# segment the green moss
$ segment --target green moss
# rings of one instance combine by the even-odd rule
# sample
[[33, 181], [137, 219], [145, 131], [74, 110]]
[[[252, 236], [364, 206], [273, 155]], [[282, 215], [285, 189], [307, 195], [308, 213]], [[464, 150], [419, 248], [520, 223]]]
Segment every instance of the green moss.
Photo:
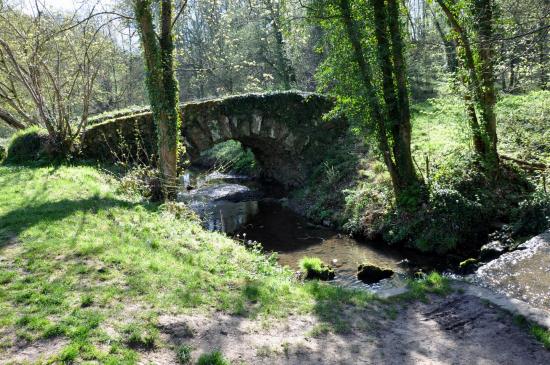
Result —
[[478, 263], [478, 260], [474, 258], [469, 258], [459, 263], [459, 268], [462, 270], [467, 270], [473, 266], [474, 265]]
[[330, 280], [334, 278], [334, 271], [320, 259], [315, 257], [303, 257], [299, 263], [299, 267], [306, 273], [305, 278], [307, 279], [311, 279]]
[[42, 158], [46, 157], [44, 151], [45, 144], [48, 136], [46, 131], [38, 127], [30, 127], [30, 128], [14, 133], [8, 144], [7, 153], [5, 163], [12, 164], [19, 164], [33, 162], [40, 160]]

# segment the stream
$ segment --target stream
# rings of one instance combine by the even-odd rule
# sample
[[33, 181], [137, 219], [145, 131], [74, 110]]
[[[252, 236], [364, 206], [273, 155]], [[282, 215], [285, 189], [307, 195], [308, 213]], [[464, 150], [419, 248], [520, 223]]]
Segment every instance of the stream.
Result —
[[[414, 252], [390, 247], [381, 242], [362, 242], [323, 226], [313, 224], [287, 207], [284, 189], [273, 185], [262, 185], [256, 180], [246, 176], [216, 172], [210, 173], [191, 171], [181, 177], [182, 188], [177, 199], [184, 202], [201, 217], [205, 228], [225, 233], [248, 243], [260, 242], [266, 253], [277, 253], [278, 263], [298, 271], [299, 260], [305, 256], [318, 257], [334, 268], [336, 276], [332, 283], [348, 287], [378, 290], [404, 286], [407, 279], [418, 267], [413, 268], [409, 263], [421, 263], [422, 267], [433, 267], [432, 262]], [[366, 262], [381, 267], [392, 269], [396, 274], [375, 284], [365, 284], [356, 278], [357, 266]]]
[[[374, 291], [403, 287], [412, 274], [420, 269], [426, 272], [436, 269], [455, 279], [486, 287], [511, 297], [523, 300], [536, 307], [544, 309], [550, 308], [550, 266], [548, 259], [550, 255], [550, 240], [537, 245], [536, 256], [531, 248], [510, 252], [480, 267], [473, 275], [463, 276], [452, 274], [442, 266], [440, 258], [422, 255], [415, 251], [388, 246], [382, 242], [363, 242], [323, 226], [313, 224], [287, 207], [287, 199], [284, 190], [278, 186], [262, 184], [257, 180], [247, 176], [215, 172], [191, 171], [181, 177], [181, 188], [177, 199], [184, 202], [201, 217], [205, 228], [216, 231], [221, 231], [248, 244], [260, 242], [266, 253], [277, 253], [278, 263], [298, 271], [298, 262], [305, 256], [318, 257], [334, 268], [336, 276], [331, 282], [337, 285]], [[396, 274], [375, 284], [366, 284], [356, 278], [357, 266], [364, 262], [393, 270]]]

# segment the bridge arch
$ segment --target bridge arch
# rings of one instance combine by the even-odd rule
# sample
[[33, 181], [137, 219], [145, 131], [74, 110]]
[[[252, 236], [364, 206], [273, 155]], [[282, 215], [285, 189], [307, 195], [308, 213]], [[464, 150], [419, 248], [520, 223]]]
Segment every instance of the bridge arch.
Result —
[[[199, 157], [201, 153], [219, 143], [229, 140], [235, 140], [252, 150], [262, 170], [262, 175], [290, 187], [302, 185], [312, 168], [319, 163], [327, 146], [337, 141], [345, 132], [346, 123], [341, 119], [323, 120], [323, 115], [333, 108], [332, 100], [320, 94], [296, 92], [280, 92], [276, 93], [249, 94], [185, 103], [181, 106], [182, 120], [181, 133], [191, 162]], [[140, 113], [118, 116], [93, 126], [85, 132], [83, 140], [83, 150], [87, 156], [105, 159], [110, 155], [116, 154], [122, 139], [126, 140], [121, 144], [137, 150], [133, 144], [141, 144], [142, 148], [152, 154], [155, 150], [156, 142], [156, 135], [151, 113], [146, 110]], [[140, 154], [134, 150], [130, 153]], [[109, 151], [104, 150], [108, 145]]]

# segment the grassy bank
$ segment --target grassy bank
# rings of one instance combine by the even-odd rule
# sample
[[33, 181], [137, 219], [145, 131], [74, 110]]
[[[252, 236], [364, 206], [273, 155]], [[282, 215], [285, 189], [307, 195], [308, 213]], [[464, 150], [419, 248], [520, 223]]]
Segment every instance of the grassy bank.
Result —
[[134, 363], [138, 358], [136, 348], [160, 346], [156, 318], [161, 313], [206, 313], [217, 310], [251, 317], [274, 318], [292, 313], [314, 313], [330, 326], [344, 328], [338, 316], [343, 306], [352, 305], [359, 310], [371, 299], [366, 293], [356, 293], [317, 283], [301, 284], [295, 281], [291, 270], [282, 268], [256, 250], [248, 249], [221, 234], [204, 231], [189, 212], [175, 205], [159, 205], [143, 202], [138, 196], [127, 196], [121, 193], [114, 178], [91, 167], [4, 167], [0, 168], [0, 354], [12, 348], [46, 339], [60, 341], [63, 346], [50, 358], [64, 360], [96, 360], [102, 363]]
[[[543, 175], [550, 181], [548, 172], [522, 170], [515, 164], [504, 159], [498, 180], [484, 172], [472, 152], [471, 139], [463, 103], [459, 98], [449, 95], [412, 105], [412, 143], [413, 157], [418, 171], [429, 190], [429, 200], [423, 209], [412, 214], [400, 212], [391, 203], [393, 199], [389, 176], [372, 143], [359, 136], [345, 145], [333, 146], [329, 149], [336, 157], [327, 154], [327, 161], [302, 190], [294, 193], [297, 203], [311, 219], [320, 222], [329, 220], [342, 229], [370, 239], [382, 239], [393, 244], [405, 244], [421, 250], [443, 253], [453, 251], [465, 256], [472, 255], [487, 239], [489, 234], [503, 230], [507, 236], [511, 235], [519, 240], [542, 231], [550, 225], [547, 217], [550, 210], [550, 195], [544, 192]], [[499, 132], [499, 151], [502, 155], [531, 162], [548, 164], [550, 160], [550, 107], [548, 91], [537, 91], [522, 95], [503, 95], [496, 107]]]

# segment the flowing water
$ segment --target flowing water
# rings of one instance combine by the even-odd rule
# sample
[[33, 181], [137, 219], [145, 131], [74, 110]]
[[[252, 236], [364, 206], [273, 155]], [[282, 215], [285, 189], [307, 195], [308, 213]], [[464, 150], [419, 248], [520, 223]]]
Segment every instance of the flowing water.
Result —
[[[260, 242], [265, 252], [277, 252], [279, 264], [298, 270], [298, 262], [305, 256], [319, 257], [335, 269], [336, 277], [333, 283], [344, 286], [374, 290], [405, 286], [407, 277], [419, 268], [444, 270], [439, 259], [422, 256], [416, 252], [393, 248], [381, 242], [362, 242], [328, 228], [312, 224], [286, 207], [285, 191], [277, 187], [262, 185], [246, 176], [215, 173], [190, 173], [182, 178], [183, 187], [178, 199], [185, 202], [201, 216], [207, 229], [221, 231], [246, 243]], [[524, 301], [540, 308], [550, 309], [550, 236], [545, 244], [510, 253], [481, 267], [476, 274], [465, 279]], [[373, 285], [367, 285], [356, 279], [357, 266], [364, 262], [392, 269], [397, 275]], [[464, 278], [454, 275], [458, 280]]]
[[518, 250], [506, 253], [498, 258], [480, 267], [472, 277], [473, 282], [515, 298], [527, 302], [536, 307], [550, 310], [550, 230], [520, 245]]
[[[385, 288], [405, 285], [407, 275], [411, 270], [406, 263], [411, 259], [416, 262], [423, 259], [413, 253], [391, 248], [382, 243], [374, 242], [367, 243], [358, 241], [348, 236], [322, 226], [314, 225], [285, 206], [284, 192], [277, 187], [261, 185], [245, 176], [215, 173], [211, 174], [192, 174], [184, 176], [182, 180], [184, 186], [193, 186], [192, 190], [182, 189], [178, 198], [185, 202], [202, 217], [203, 223], [207, 229], [222, 231], [247, 243], [259, 242], [267, 253], [273, 252], [277, 253], [279, 263], [298, 271], [298, 262], [305, 256], [319, 257], [335, 269], [336, 276], [334, 283], [355, 287], [363, 287], [372, 289]], [[396, 275], [375, 285], [367, 285], [356, 279], [356, 273], [358, 265], [365, 262], [392, 269]]]

